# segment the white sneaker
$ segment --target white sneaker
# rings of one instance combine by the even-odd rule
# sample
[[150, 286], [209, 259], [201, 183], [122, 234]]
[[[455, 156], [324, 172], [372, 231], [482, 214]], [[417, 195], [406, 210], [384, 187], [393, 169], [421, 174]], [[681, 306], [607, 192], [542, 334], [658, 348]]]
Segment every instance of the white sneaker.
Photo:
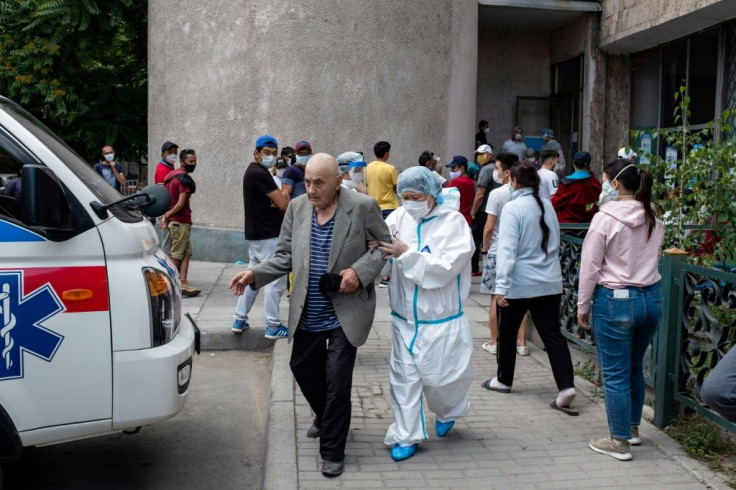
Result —
[[493, 355], [497, 355], [497, 344], [489, 342], [482, 343], [482, 349], [488, 352]]
[[631, 437], [628, 441], [631, 446], [637, 446], [641, 445], [642, 442], [640, 437], [639, 430], [638, 426], [632, 426], [631, 429]]
[[522, 356], [526, 356], [529, 355], [529, 350], [527, 346], [517, 346], [517, 353]]

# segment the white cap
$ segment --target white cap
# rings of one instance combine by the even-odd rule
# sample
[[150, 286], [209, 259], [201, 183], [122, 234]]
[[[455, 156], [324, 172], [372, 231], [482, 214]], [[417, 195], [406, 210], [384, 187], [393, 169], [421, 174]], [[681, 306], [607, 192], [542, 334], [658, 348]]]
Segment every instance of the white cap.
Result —
[[493, 153], [493, 149], [491, 145], [485, 144], [482, 145], [477, 148], [476, 153]]
[[626, 147], [623, 147], [618, 150], [618, 158], [623, 159], [629, 159], [629, 160], [634, 158], [638, 156], [637, 155], [633, 150], [629, 148], [628, 152]]

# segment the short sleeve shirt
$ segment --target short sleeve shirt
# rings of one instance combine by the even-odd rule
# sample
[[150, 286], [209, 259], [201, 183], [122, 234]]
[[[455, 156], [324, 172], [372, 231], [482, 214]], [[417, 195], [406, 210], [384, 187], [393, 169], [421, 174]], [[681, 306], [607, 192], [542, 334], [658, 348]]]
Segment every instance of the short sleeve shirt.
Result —
[[[169, 209], [172, 209], [178, 202], [181, 193], [189, 193], [191, 196], [191, 188], [180, 181], [176, 176], [187, 173], [182, 169], [177, 169], [168, 173], [164, 180], [166, 189], [167, 189], [171, 198], [171, 205]], [[177, 213], [169, 217], [169, 221], [187, 224], [192, 224], [191, 214], [190, 201], [188, 199], [183, 209]]]
[[156, 166], [154, 183], [163, 185], [163, 183], [168, 173], [174, 170], [174, 166], [164, 161], [160, 161]]
[[298, 165], [294, 164], [286, 170], [282, 178], [282, 185], [288, 185], [292, 187], [290, 198], [293, 199], [306, 193], [306, 189], [304, 179], [305, 172], [303, 168]]
[[[117, 180], [111, 168], [105, 164], [98, 163], [94, 165], [94, 170], [106, 180], [115, 190], [120, 191], [120, 184]], [[122, 165], [116, 162], [115, 163], [115, 169], [119, 172], [117, 173], [122, 173], [123, 171]]]
[[250, 240], [260, 240], [278, 237], [283, 219], [283, 212], [275, 206], [267, 194], [278, 189], [271, 173], [259, 163], [253, 161], [247, 168], [243, 178], [243, 195], [245, 215], [245, 239]]
[[538, 172], [540, 179], [539, 193], [540, 197], [551, 201], [551, 196], [556, 193], [559, 183], [559, 179], [556, 173], [542, 167]]
[[485, 210], [487, 214], [496, 216], [498, 218], [494, 228], [492, 239], [488, 251], [488, 255], [496, 255], [500, 225], [501, 212], [503, 208], [510, 200], [513, 189], [508, 183], [491, 191], [489, 196], [487, 205]]
[[398, 180], [398, 174], [395, 167], [389, 163], [378, 161], [374, 161], [367, 165], [365, 170], [367, 189], [368, 194], [377, 202], [382, 211], [395, 209], [399, 207], [398, 199], [394, 190]]

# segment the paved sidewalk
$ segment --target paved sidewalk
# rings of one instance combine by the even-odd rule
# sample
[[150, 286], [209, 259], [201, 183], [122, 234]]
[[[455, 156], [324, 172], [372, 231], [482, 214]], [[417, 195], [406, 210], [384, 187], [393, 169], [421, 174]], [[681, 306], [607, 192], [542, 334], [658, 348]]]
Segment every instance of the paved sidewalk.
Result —
[[[386, 289], [378, 289], [378, 305], [374, 327], [366, 344], [359, 349], [354, 373], [352, 422], [347, 447], [345, 474], [335, 479], [326, 479], [319, 471], [318, 442], [304, 436], [314, 417], [294, 382], [287, 364], [292, 346], [280, 339], [274, 346], [264, 488], [405, 488], [420, 487], [443, 488], [481, 487], [491, 488], [599, 488], [640, 485], [656, 488], [729, 488], [720, 477], [689, 457], [662, 431], [646, 423], [641, 427], [643, 446], [632, 448], [633, 461], [623, 462], [592, 452], [587, 445], [590, 438], [608, 433], [603, 402], [590, 397], [590, 384], [576, 377], [578, 393], [574, 406], [580, 409], [580, 417], [571, 417], [548, 408], [557, 391], [544, 352], [530, 344], [531, 356], [518, 358], [513, 392], [507, 395], [485, 391], [479, 383], [495, 373], [496, 358], [479, 348], [487, 338], [487, 296], [472, 294], [465, 306], [477, 347], [472, 357], [476, 378], [470, 389], [471, 413], [467, 418], [459, 420], [446, 438], [434, 437], [434, 415], [426, 410], [429, 439], [422, 443], [414, 457], [401, 463], [393, 462], [383, 441], [386, 429], [394, 421], [389, 398], [388, 370], [391, 336]], [[227, 340], [235, 301], [227, 289], [227, 281], [239, 267], [226, 264], [192, 262], [191, 282], [204, 290], [201, 298], [184, 299], [184, 309], [197, 318], [205, 336], [220, 336]], [[260, 323], [262, 314], [257, 309], [252, 317]], [[260, 296], [255, 308], [263, 306]], [[287, 308], [284, 297], [282, 311]]]

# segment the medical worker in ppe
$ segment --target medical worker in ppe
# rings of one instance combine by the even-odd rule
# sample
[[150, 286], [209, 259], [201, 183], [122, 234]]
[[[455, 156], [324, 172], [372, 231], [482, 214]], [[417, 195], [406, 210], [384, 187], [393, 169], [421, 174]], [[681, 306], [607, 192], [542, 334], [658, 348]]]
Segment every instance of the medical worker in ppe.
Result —
[[363, 172], [366, 166], [366, 162], [363, 161], [363, 155], [354, 151], [349, 151], [341, 154], [337, 157], [338, 165], [342, 166], [346, 165], [349, 169], [349, 178], [343, 178], [342, 185], [347, 188], [353, 190], [366, 194], [366, 189]]
[[389, 288], [389, 300], [392, 311], [393, 345], [389, 369], [391, 398], [395, 421], [388, 429], [384, 443], [392, 446], [391, 457], [397, 462], [413, 456], [420, 441], [427, 438], [422, 396], [426, 397], [428, 408], [436, 414], [435, 431], [438, 437], [445, 437], [457, 419], [469, 413], [468, 389], [474, 377], [471, 362], [473, 343], [470, 327], [463, 311], [463, 304], [469, 293], [471, 281], [471, 258], [474, 251], [474, 242], [465, 218], [456, 209], [442, 204], [441, 187], [433, 172], [425, 167], [411, 167], [398, 175], [397, 190], [404, 203], [385, 220], [393, 236], [392, 243], [381, 242], [380, 248], [392, 265], [392, 279]]

